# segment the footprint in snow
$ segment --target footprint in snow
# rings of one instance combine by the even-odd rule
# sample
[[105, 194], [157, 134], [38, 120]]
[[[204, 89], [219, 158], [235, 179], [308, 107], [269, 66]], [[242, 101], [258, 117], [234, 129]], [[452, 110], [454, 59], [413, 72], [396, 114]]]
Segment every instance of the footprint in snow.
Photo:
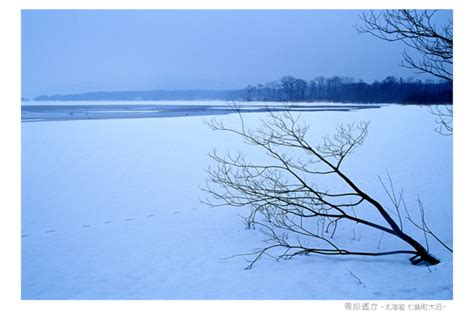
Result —
[[57, 231], [55, 230], [49, 230], [45, 231], [45, 233], [53, 233]]
[[125, 221], [131, 221], [135, 219], [133, 218], [129, 218], [125, 219]]
[[82, 228], [86, 228], [92, 226], [90, 225], [83, 225]]
[[146, 217], [153, 217], [155, 215], [153, 214], [150, 214], [146, 215]]
[[108, 224], [112, 223], [112, 221], [105, 221], [104, 224]]

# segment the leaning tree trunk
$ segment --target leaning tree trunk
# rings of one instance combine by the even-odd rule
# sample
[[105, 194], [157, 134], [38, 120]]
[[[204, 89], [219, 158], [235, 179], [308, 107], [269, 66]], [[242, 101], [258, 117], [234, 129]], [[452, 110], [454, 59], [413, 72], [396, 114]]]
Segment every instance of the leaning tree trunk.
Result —
[[401, 239], [410, 245], [412, 248], [416, 250], [416, 255], [410, 258], [412, 264], [416, 265], [422, 262], [426, 262], [428, 264], [435, 265], [441, 262], [429, 253], [427, 249], [414, 239], [402, 231], [400, 228], [380, 203], [374, 199], [364, 192], [357, 186], [344, 174], [335, 168], [335, 172], [356, 192], [365, 200], [369, 203], [375, 207], [392, 229], [389, 233]]
[[[264, 128], [254, 131], [246, 129], [242, 116], [240, 129], [230, 129], [212, 119], [208, 124], [213, 130], [231, 132], [243, 138], [247, 144], [261, 148], [275, 162], [267, 165], [254, 164], [244, 159], [243, 154], [220, 156], [215, 151], [209, 155], [218, 164], [217, 168], [208, 170], [209, 178], [205, 189], [216, 202], [207, 201], [208, 205], [217, 206], [227, 205], [239, 207], [250, 207], [251, 213], [247, 220], [249, 226], [257, 224], [264, 228], [272, 244], [251, 254], [255, 255], [248, 268], [264, 255], [278, 248], [286, 249], [278, 258], [290, 258], [296, 255], [312, 253], [327, 255], [381, 256], [399, 254], [411, 254], [410, 262], [415, 265], [422, 263], [433, 266], [440, 262], [421, 244], [403, 230], [399, 204], [394, 204], [400, 220], [400, 227], [382, 205], [370, 195], [362, 190], [340, 169], [343, 161], [357, 147], [362, 145], [367, 135], [368, 122], [362, 122], [358, 125], [339, 126], [335, 135], [331, 137], [324, 137], [321, 146], [312, 146], [305, 139], [308, 126], [300, 127], [295, 119], [287, 112], [279, 115], [269, 113], [273, 121], [263, 123]], [[405, 249], [381, 252], [363, 252], [340, 248], [331, 240], [335, 232], [339, 221], [361, 224], [376, 230], [387, 233], [405, 242], [411, 249]], [[388, 225], [382, 225], [349, 212], [364, 202], [383, 218]], [[323, 181], [327, 175], [332, 175], [347, 188], [334, 192], [321, 190], [308, 179]], [[446, 248], [453, 251], [440, 241], [426, 226], [424, 219], [422, 228], [408, 217], [409, 221], [426, 234], [430, 234]], [[319, 243], [317, 247], [311, 247], [300, 242], [299, 237], [308, 238]], [[309, 224], [320, 219], [324, 229], [308, 230]], [[299, 153], [296, 159], [288, 154], [295, 151]], [[256, 218], [260, 214], [264, 216], [265, 221], [261, 222]], [[324, 231], [328, 232], [332, 228], [331, 238], [325, 236]], [[288, 233], [295, 237], [289, 241]], [[356, 198], [357, 202], [352, 202], [352, 198]]]

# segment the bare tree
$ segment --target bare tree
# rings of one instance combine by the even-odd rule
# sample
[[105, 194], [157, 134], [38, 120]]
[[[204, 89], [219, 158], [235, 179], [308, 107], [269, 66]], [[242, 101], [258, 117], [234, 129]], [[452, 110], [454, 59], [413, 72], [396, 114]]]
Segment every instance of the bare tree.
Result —
[[381, 39], [388, 41], [401, 41], [408, 47], [421, 54], [421, 59], [418, 59], [405, 50], [402, 65], [409, 68], [417, 70], [423, 73], [428, 73], [445, 80], [452, 82], [453, 78], [452, 70], [453, 58], [453, 27], [452, 20], [448, 20], [446, 24], [438, 27], [433, 21], [437, 10], [385, 10], [380, 12], [372, 11], [366, 11], [361, 16], [363, 25], [357, 27], [357, 30], [362, 33], [368, 33]]
[[[262, 122], [263, 128], [255, 130], [247, 129], [241, 116], [241, 126], [237, 129], [228, 128], [220, 122], [213, 120], [206, 122], [213, 130], [229, 132], [238, 135], [244, 139], [246, 143], [262, 150], [272, 159], [273, 163], [260, 164], [247, 161], [243, 154], [221, 156], [215, 151], [209, 155], [218, 165], [208, 170], [209, 178], [205, 190], [210, 196], [208, 204], [214, 206], [228, 205], [238, 207], [248, 207], [252, 210], [246, 220], [248, 228], [259, 226], [267, 235], [270, 245], [252, 252], [254, 256], [247, 268], [251, 268], [255, 262], [265, 255], [287, 258], [302, 254], [377, 256], [400, 254], [410, 254], [412, 264], [423, 263], [434, 266], [440, 262], [421, 244], [405, 232], [402, 225], [401, 205], [402, 198], [394, 195], [395, 213], [399, 223], [394, 220], [385, 207], [362, 189], [342, 171], [342, 165], [348, 155], [364, 143], [368, 130], [368, 122], [338, 127], [334, 136], [324, 137], [320, 145], [314, 147], [306, 139], [308, 126], [302, 125], [288, 112], [277, 114], [270, 113], [270, 121]], [[338, 225], [358, 224], [401, 240], [409, 249], [398, 249], [381, 252], [373, 251], [356, 251], [339, 245], [344, 242], [337, 234]], [[332, 191], [319, 187], [330, 179], [337, 181], [342, 189]], [[423, 223], [418, 227], [425, 232], [432, 232]]]
[[453, 134], [453, 111], [452, 106], [435, 105], [430, 107], [430, 112], [437, 117], [436, 122], [438, 125], [435, 130], [439, 133], [443, 135], [449, 136]]
[[[401, 41], [408, 47], [411, 52], [404, 50], [403, 55], [402, 66], [415, 70], [421, 73], [427, 73], [451, 83], [453, 82], [453, 22], [450, 18], [444, 25], [437, 26], [434, 21], [437, 10], [404, 10], [365, 11], [361, 16], [363, 23], [355, 28], [361, 33], [368, 33], [376, 37], [390, 42]], [[437, 116], [438, 126], [437, 131], [444, 135], [452, 135], [453, 131], [452, 106], [438, 106], [431, 109], [432, 114]], [[414, 57], [413, 51], [422, 56], [420, 58]]]

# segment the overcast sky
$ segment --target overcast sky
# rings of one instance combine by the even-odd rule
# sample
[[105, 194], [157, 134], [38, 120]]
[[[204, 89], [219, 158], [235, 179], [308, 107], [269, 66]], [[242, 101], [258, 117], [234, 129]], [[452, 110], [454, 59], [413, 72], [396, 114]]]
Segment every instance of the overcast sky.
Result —
[[[22, 11], [22, 96], [29, 97], [45, 94], [70, 93], [105, 90], [186, 89], [218, 89], [241, 88], [249, 84], [265, 83], [287, 75], [310, 80], [316, 76], [349, 76], [369, 81], [380, 80], [389, 75], [408, 77], [427, 78], [399, 66], [403, 49], [402, 43], [389, 43], [367, 35], [358, 35], [353, 26], [360, 22], [360, 10], [254, 11], [101, 11], [97, 10], [87, 11], [33, 11]], [[452, 12], [441, 12], [442, 17], [450, 16]]]

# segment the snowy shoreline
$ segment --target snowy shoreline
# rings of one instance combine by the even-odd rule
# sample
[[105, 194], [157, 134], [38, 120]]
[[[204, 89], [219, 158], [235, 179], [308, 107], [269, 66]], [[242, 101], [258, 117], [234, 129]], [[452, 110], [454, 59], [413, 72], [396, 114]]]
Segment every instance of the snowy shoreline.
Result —
[[[265, 101], [242, 101], [220, 100], [170, 100], [148, 101], [144, 101], [136, 100], [138, 101], [126, 100], [119, 101], [109, 100], [99, 100], [95, 101], [21, 101], [22, 106], [46, 106], [44, 105], [53, 106], [96, 106], [101, 105], [120, 106], [125, 105], [129, 106], [134, 105], [139, 106], [144, 105], [161, 106], [159, 105], [182, 106], [256, 106], [260, 107], [265, 106], [286, 106], [290, 105], [305, 106], [369, 106], [375, 104], [357, 103], [329, 102], [330, 101], [320, 102], [287, 102]], [[396, 103], [384, 103], [380, 105], [396, 105]]]

